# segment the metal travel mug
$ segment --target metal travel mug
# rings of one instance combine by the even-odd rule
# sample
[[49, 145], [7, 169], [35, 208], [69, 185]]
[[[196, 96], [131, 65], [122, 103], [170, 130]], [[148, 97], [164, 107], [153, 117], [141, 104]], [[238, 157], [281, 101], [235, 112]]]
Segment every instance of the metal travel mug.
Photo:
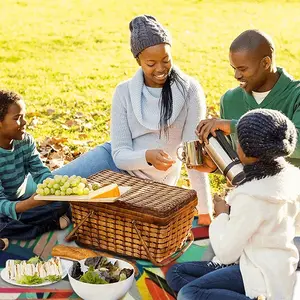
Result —
[[[179, 160], [180, 160], [187, 165], [194, 166], [199, 166], [203, 164], [202, 155], [202, 146], [198, 140], [194, 140], [194, 141], [183, 142], [185, 143], [177, 149], [177, 156]], [[182, 149], [182, 153], [180, 156], [179, 151], [181, 149]]]

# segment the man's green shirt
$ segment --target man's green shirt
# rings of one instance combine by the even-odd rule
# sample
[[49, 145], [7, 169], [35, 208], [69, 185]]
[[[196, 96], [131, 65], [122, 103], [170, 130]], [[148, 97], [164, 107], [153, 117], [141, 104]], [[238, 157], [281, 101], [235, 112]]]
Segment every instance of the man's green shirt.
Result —
[[238, 120], [242, 115], [250, 110], [260, 108], [272, 109], [281, 111], [284, 114], [294, 123], [298, 131], [298, 140], [296, 148], [293, 154], [288, 159], [293, 165], [300, 167], [300, 140], [299, 136], [300, 128], [300, 81], [295, 81], [283, 68], [276, 68], [280, 76], [277, 82], [270, 92], [262, 102], [261, 104], [258, 104], [252, 95], [246, 92], [240, 87], [227, 91], [223, 96], [221, 100], [221, 118], [232, 120], [231, 125], [231, 138], [235, 147], [237, 138], [236, 131], [236, 125]]

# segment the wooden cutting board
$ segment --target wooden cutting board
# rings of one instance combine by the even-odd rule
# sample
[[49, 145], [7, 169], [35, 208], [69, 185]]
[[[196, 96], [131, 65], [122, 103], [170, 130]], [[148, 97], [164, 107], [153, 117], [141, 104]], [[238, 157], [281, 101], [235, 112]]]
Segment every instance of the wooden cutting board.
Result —
[[[116, 201], [119, 197], [103, 198], [98, 198], [92, 199], [87, 195], [78, 196], [78, 195], [58, 196], [51, 195], [45, 196], [36, 195], [35, 197], [34, 195], [34, 200], [56, 201], [81, 202], [99, 202], [112, 203]], [[122, 195], [128, 191], [129, 191], [131, 187], [125, 186], [119, 186], [120, 194]]]

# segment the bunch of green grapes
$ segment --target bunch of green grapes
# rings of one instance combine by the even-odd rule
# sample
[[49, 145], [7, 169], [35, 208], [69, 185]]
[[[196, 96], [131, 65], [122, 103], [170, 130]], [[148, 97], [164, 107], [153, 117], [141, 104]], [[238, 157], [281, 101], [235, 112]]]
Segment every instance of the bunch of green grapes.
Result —
[[42, 183], [37, 185], [37, 194], [42, 196], [53, 195], [57, 196], [80, 195], [88, 195], [91, 190], [95, 190], [100, 187], [98, 183], [88, 184], [87, 178], [83, 178], [79, 176], [74, 175], [70, 177], [66, 175], [62, 176], [63, 175], [55, 175], [54, 178], [46, 178]]

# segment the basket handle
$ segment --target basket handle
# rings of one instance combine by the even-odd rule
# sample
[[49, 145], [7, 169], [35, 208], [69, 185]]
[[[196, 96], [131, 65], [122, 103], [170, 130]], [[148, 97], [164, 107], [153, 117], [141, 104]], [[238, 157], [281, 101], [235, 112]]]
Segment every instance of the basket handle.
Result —
[[78, 225], [74, 227], [70, 233], [66, 236], [64, 240], [67, 242], [70, 242], [72, 239], [74, 235], [82, 224], [91, 216], [93, 215], [94, 211], [95, 210], [91, 210], [78, 224]]
[[144, 249], [146, 252], [148, 256], [148, 257], [152, 264], [158, 267], [166, 266], [167, 265], [178, 258], [185, 252], [187, 251], [194, 241], [194, 236], [191, 230], [189, 233], [187, 239], [189, 242], [185, 244], [185, 246], [180, 249], [176, 254], [171, 256], [167, 258], [161, 262], [157, 262], [153, 257], [150, 252], [145, 242], [142, 237], [140, 232], [135, 223], [137, 222], [133, 221], [132, 222], [132, 223], [139, 237]]

